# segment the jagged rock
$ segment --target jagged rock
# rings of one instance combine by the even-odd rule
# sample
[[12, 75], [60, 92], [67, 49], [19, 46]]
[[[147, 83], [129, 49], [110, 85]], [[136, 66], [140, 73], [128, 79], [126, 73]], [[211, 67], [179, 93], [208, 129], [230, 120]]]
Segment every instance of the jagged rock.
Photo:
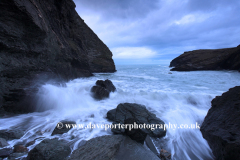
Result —
[[12, 152], [13, 154], [13, 149], [11, 148], [1, 148], [0, 151], [0, 158], [3, 158], [8, 157]]
[[93, 92], [93, 97], [96, 99], [100, 100], [106, 98], [108, 98], [110, 93], [110, 92], [114, 92], [116, 89], [112, 82], [111, 81], [107, 79], [108, 80], [102, 81], [104, 80], [99, 80], [96, 82], [96, 86], [94, 86], [91, 88], [91, 92]]
[[205, 50], [197, 50], [186, 52], [185, 52], [181, 55], [171, 61], [170, 66], [171, 67], [175, 67], [170, 70], [173, 71], [185, 71], [206, 70], [239, 70], [240, 68], [240, 45], [234, 48], [233, 48]]
[[222, 96], [218, 96], [212, 100], [212, 106], [209, 110], [202, 124], [200, 129], [204, 138], [206, 139], [213, 153], [217, 160], [228, 159], [240, 160], [240, 86], [237, 86], [222, 94]]
[[112, 57], [111, 51], [85, 23], [79, 16], [75, 10], [75, 5], [73, 0], [49, 0], [45, 1], [39, 0], [1, 0], [0, 3], [0, 61], [0, 104], [6, 111], [13, 112], [30, 112], [34, 111], [34, 96], [37, 92], [37, 88], [50, 79], [64, 80], [64, 81], [75, 78], [91, 76], [93, 72], [115, 72], [115, 66]]
[[70, 148], [67, 144], [67, 143], [63, 141], [59, 141], [56, 137], [55, 139], [46, 139], [44, 140], [33, 148], [29, 153], [27, 157], [27, 160], [51, 160], [49, 159], [54, 160], [66, 159], [67, 157], [71, 153], [71, 149]]
[[73, 152], [68, 160], [85, 160], [89, 159], [100, 160], [112, 160], [110, 159], [119, 160], [124, 160], [122, 159], [131, 160], [144, 160], [148, 159], [155, 160], [159, 160], [159, 158], [153, 153], [149, 150], [144, 147], [143, 145], [132, 140], [128, 137], [121, 135], [107, 135], [109, 136], [105, 136], [94, 138], [86, 142], [86, 144], [80, 147], [74, 151]]
[[[123, 129], [118, 127], [112, 129], [112, 132], [119, 134], [120, 133], [124, 133], [128, 135], [133, 139], [139, 142], [143, 142], [143, 141], [146, 137], [147, 133], [149, 136], [156, 137], [162, 137], [166, 135], [166, 131], [163, 129], [164, 123], [163, 121], [156, 117], [156, 115], [148, 111], [145, 106], [133, 103], [120, 103], [117, 107], [116, 109], [111, 110], [107, 112], [107, 118], [112, 121], [113, 121], [113, 124], [133, 124], [134, 127], [134, 122], [137, 124], [141, 124], [142, 128], [138, 129], [135, 132], [134, 129], [131, 131], [127, 131]], [[160, 125], [156, 127], [156, 124]], [[145, 129], [143, 128], [145, 125]], [[153, 128], [153, 130], [150, 129]]]
[[0, 138], [0, 148], [2, 148], [9, 145], [7, 141], [3, 138]]
[[6, 140], [20, 139], [24, 134], [24, 132], [22, 130], [18, 129], [12, 129], [8, 130], [0, 130], [0, 138], [4, 138]]
[[[59, 123], [57, 125], [53, 131], [51, 135], [52, 136], [58, 134], [62, 134], [67, 133], [71, 128], [72, 130], [72, 125], [74, 125], [77, 123], [74, 121], [64, 121], [66, 120], [62, 121]], [[70, 127], [66, 127], [66, 123], [67, 125], [70, 124]]]

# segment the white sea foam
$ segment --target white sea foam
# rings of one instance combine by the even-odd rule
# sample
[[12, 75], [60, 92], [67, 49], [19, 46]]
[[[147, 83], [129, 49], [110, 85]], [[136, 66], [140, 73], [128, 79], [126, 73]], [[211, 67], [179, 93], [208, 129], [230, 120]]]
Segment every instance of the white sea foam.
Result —
[[[23, 128], [26, 134], [19, 140], [14, 140], [9, 142], [12, 146], [20, 141], [31, 141], [38, 138], [37, 143], [41, 142], [45, 138], [54, 138], [50, 135], [58, 122], [62, 120], [70, 120], [86, 125], [90, 123], [95, 124], [112, 124], [106, 118], [107, 111], [111, 109], [116, 108], [118, 104], [127, 102], [132, 103], [137, 103], [145, 105], [149, 110], [155, 114], [166, 123], [179, 124], [187, 124], [202, 123], [211, 105], [211, 100], [217, 95], [221, 95], [222, 92], [226, 91], [230, 88], [240, 84], [239, 80], [240, 76], [237, 72], [212, 71], [192, 72], [175, 72], [171, 75], [168, 74], [169, 69], [161, 66], [118, 66], [118, 72], [110, 74], [97, 74], [93, 77], [72, 80], [66, 84], [66, 87], [61, 87], [48, 84], [42, 86], [38, 94], [38, 101], [36, 104], [36, 110], [43, 111], [20, 115], [15, 117], [5, 118], [0, 119], [0, 129], [7, 129], [11, 127]], [[174, 159], [213, 159], [211, 151], [207, 143], [203, 138], [200, 130], [181, 129], [181, 130], [167, 130], [167, 144], [166, 148], [170, 149]], [[53, 137], [59, 137], [73, 143], [71, 148], [76, 149], [79, 142], [103, 135], [112, 134], [110, 130], [106, 131], [100, 128], [93, 129], [73, 129], [62, 135], [56, 135]], [[90, 90], [98, 79], [110, 79], [117, 88], [116, 92], [110, 94], [110, 98], [100, 101], [94, 100], [91, 95]], [[35, 146], [30, 146], [29, 149], [33, 148]]]

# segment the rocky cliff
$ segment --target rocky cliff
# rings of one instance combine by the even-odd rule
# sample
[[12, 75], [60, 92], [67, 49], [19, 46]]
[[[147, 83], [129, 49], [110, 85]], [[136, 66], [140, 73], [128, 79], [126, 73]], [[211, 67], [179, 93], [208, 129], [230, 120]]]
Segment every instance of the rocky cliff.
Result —
[[222, 96], [218, 96], [212, 100], [212, 106], [209, 110], [205, 118], [200, 130], [201, 130], [203, 136], [207, 141], [212, 150], [212, 151], [216, 158], [216, 160], [240, 160], [240, 86], [236, 87], [232, 88], [227, 92], [222, 94]]
[[22, 107], [26, 103], [22, 103], [23, 99], [29, 100], [37, 90], [33, 86], [37, 80], [41, 79], [45, 81], [52, 78], [67, 80], [79, 77], [91, 76], [93, 72], [115, 72], [115, 67], [111, 52], [108, 48], [84, 22], [79, 16], [75, 10], [75, 3], [71, 0], [0, 0], [0, 75], [0, 104], [6, 111], [20, 111], [27, 112], [31, 110], [31, 106]]
[[170, 66], [171, 67], [175, 67], [170, 70], [175, 71], [185, 71], [206, 70], [225, 70], [223, 69], [230, 70], [240, 70], [240, 44], [238, 47], [232, 48], [221, 49], [209, 50], [197, 50], [186, 52], [171, 61]]

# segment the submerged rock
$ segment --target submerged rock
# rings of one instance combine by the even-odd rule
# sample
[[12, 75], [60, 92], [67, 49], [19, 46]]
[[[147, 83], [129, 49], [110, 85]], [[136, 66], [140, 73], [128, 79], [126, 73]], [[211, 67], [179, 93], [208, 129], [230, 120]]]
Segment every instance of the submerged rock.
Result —
[[2, 148], [9, 145], [7, 141], [3, 138], [0, 138], [0, 148]]
[[119, 134], [120, 133], [124, 133], [130, 136], [132, 139], [142, 143], [148, 134], [149, 136], [156, 137], [160, 138], [166, 135], [166, 130], [164, 130], [163, 125], [164, 127], [164, 122], [158, 118], [157, 119], [156, 115], [148, 111], [145, 106], [133, 103], [122, 103], [118, 105], [116, 109], [111, 110], [107, 112], [107, 118], [112, 121], [113, 121], [113, 124], [124, 124], [132, 124], [132, 127], [137, 126], [140, 128], [131, 129], [133, 130], [129, 131], [129, 129], [125, 129], [125, 130], [120, 127], [114, 128], [113, 127], [112, 132]]
[[163, 149], [161, 149], [160, 154], [160, 156], [161, 160], [171, 160], [171, 153], [170, 153], [167, 151]]
[[54, 139], [46, 139], [44, 140], [33, 148], [29, 153], [27, 157], [27, 160], [61, 160], [67, 158], [71, 152], [71, 150], [69, 146], [68, 146], [66, 142], [62, 141], [60, 141], [56, 138]]
[[7, 140], [20, 139], [24, 134], [24, 132], [22, 130], [18, 129], [12, 129], [8, 130], [0, 130], [0, 138], [3, 138]]
[[109, 136], [105, 136], [94, 138], [86, 142], [86, 144], [80, 147], [74, 151], [73, 152], [68, 160], [93, 160], [91, 159], [98, 160], [145, 160], [149, 159], [154, 160], [159, 160], [159, 158], [153, 153], [149, 150], [144, 147], [143, 145], [132, 140], [129, 137], [121, 135], [107, 135]]
[[[67, 133], [70, 129], [74, 128], [71, 126], [74, 125], [77, 123], [74, 121], [68, 121], [64, 120], [64, 121], [59, 122], [53, 131], [51, 135], [52, 136], [58, 134], [62, 134]], [[68, 127], [66, 127], [66, 125], [70, 124], [68, 125], [71, 125]]]
[[234, 48], [218, 49], [198, 50], [191, 51], [187, 52], [185, 52], [181, 55], [171, 61], [170, 66], [171, 67], [175, 67], [170, 70], [173, 71], [185, 71], [206, 70], [239, 70], [240, 68], [240, 45]]
[[108, 80], [102, 81], [104, 80], [99, 80], [96, 82], [96, 86], [94, 86], [91, 88], [91, 92], [93, 92], [93, 97], [96, 99], [101, 100], [105, 98], [108, 98], [110, 93], [111, 92], [115, 92], [116, 90], [115, 86], [113, 84], [110, 80], [106, 79]]
[[14, 148], [13, 152], [21, 153], [28, 152], [28, 148], [22, 145], [15, 145]]
[[0, 148], [0, 158], [3, 158], [8, 157], [12, 152], [13, 154], [13, 149], [11, 148]]
[[240, 160], [240, 86], [237, 86], [222, 94], [222, 96], [218, 96], [212, 100], [212, 106], [209, 110], [202, 124], [200, 129], [204, 138], [206, 139], [213, 153], [217, 160], [227, 159], [236, 160]]

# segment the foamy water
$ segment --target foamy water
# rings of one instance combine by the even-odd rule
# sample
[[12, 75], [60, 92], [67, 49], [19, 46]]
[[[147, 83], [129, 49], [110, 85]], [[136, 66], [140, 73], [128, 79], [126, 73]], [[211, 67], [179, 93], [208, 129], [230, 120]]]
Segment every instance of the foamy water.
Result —
[[[77, 148], [78, 144], [83, 140], [88, 140], [95, 137], [110, 134], [112, 134], [110, 129], [106, 131], [100, 128], [90, 129], [71, 129], [67, 134], [51, 136], [52, 132], [59, 121], [66, 120], [76, 121], [77, 124], [83, 124], [87, 125], [91, 122], [93, 124], [112, 124], [106, 118], [107, 111], [111, 109], [116, 108], [119, 103], [125, 103], [125, 102], [142, 104], [146, 106], [150, 111], [154, 113], [167, 124], [169, 123], [178, 125], [185, 124], [189, 125], [203, 122], [208, 110], [211, 106], [211, 101], [215, 96], [220, 95], [230, 88], [240, 84], [239, 80], [240, 74], [234, 71], [207, 71], [185, 72], [171, 72], [174, 74], [168, 74], [170, 69], [162, 65], [149, 65], [144, 66], [117, 66], [117, 73], [95, 74], [95, 77], [76, 79], [69, 82], [63, 87], [56, 86], [48, 84], [42, 86], [38, 94], [38, 101], [36, 104], [36, 110], [41, 111], [46, 110], [43, 112], [36, 112], [3, 119], [0, 119], [0, 130], [12, 127], [25, 129], [26, 134], [19, 140], [8, 141], [12, 146], [20, 141], [28, 142], [38, 138], [36, 144], [41, 142], [42, 139], [57, 137], [69, 141], [73, 150]], [[166, 137], [167, 140], [166, 149], [171, 150], [173, 159], [213, 159], [211, 151], [207, 143], [203, 138], [199, 129], [168, 129]], [[116, 87], [118, 91], [110, 94], [110, 98], [99, 101], [94, 100], [91, 96], [90, 89], [98, 79], [110, 79]], [[156, 141], [155, 145], [160, 148], [160, 144]], [[35, 146], [28, 147], [31, 149]]]

